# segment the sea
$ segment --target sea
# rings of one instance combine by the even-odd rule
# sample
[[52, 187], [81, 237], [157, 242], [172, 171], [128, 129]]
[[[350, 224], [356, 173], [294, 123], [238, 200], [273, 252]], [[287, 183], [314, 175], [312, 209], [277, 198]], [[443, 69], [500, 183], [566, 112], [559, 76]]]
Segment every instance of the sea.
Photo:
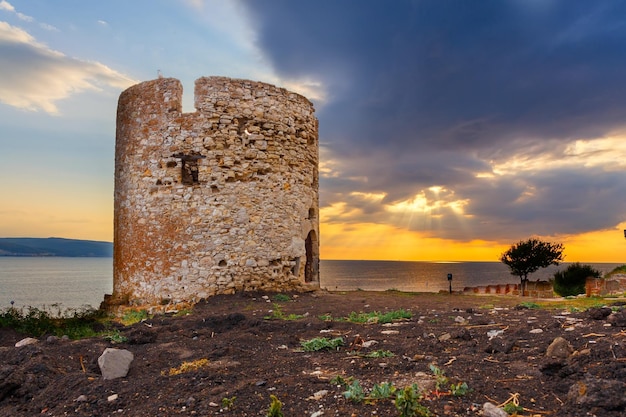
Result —
[[[37, 307], [58, 314], [91, 307], [98, 308], [105, 295], [112, 293], [112, 258], [18, 257], [0, 257], [0, 310], [13, 306], [17, 308]], [[413, 292], [432, 292], [447, 291], [452, 286], [453, 291], [459, 291], [466, 287], [496, 284], [519, 283], [519, 278], [511, 275], [504, 264], [497, 262], [419, 262], [385, 261], [321, 260], [320, 265], [320, 287], [332, 291], [353, 291], [357, 290], [374, 291], [395, 290]], [[566, 269], [568, 262], [557, 266], [552, 266], [538, 271], [530, 276], [530, 280], [549, 280], [557, 270]], [[586, 263], [604, 274], [621, 265], [617, 263]], [[448, 281], [448, 274], [452, 274], [452, 279]]]

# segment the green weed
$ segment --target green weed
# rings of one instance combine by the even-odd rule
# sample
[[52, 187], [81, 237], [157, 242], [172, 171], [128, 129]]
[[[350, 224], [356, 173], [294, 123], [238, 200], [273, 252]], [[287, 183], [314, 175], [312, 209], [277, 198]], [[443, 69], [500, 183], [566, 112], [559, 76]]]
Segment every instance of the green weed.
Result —
[[372, 399], [387, 399], [392, 397], [395, 393], [397, 389], [394, 385], [388, 382], [384, 382], [380, 384], [375, 384], [372, 389], [369, 396]]
[[278, 293], [273, 296], [272, 299], [277, 302], [286, 302], [291, 300], [291, 298], [290, 296], [286, 294]]
[[319, 316], [319, 319], [325, 321], [345, 321], [353, 323], [366, 324], [370, 324], [377, 323], [381, 324], [390, 323], [395, 321], [411, 319], [412, 317], [412, 313], [402, 309], [388, 312], [380, 312], [376, 311], [372, 312], [351, 312], [347, 317], [337, 318], [333, 318], [332, 314], [327, 314]]
[[343, 394], [345, 398], [353, 402], [358, 403], [362, 402], [365, 398], [365, 394], [363, 389], [358, 380], [354, 380], [348, 387], [348, 389]]
[[332, 339], [325, 338], [321, 337], [317, 337], [309, 340], [301, 341], [301, 345], [303, 348], [303, 350], [308, 352], [324, 350], [334, 350], [339, 347], [344, 345], [344, 340], [340, 337]]
[[145, 309], [138, 310], [130, 309], [126, 310], [120, 320], [121, 323], [125, 326], [129, 326], [140, 322], [149, 318], [148, 313]]
[[227, 397], [222, 398], [221, 402], [221, 406], [223, 409], [230, 410], [234, 408], [234, 404], [236, 399], [236, 396], [234, 396], [229, 398]]
[[534, 302], [523, 302], [517, 305], [520, 307], [530, 309], [540, 309], [541, 307], [538, 303]]
[[340, 375], [336, 375], [336, 376], [332, 378], [329, 382], [333, 385], [346, 386], [350, 385], [354, 380], [354, 377], [351, 377], [345, 378]]
[[127, 337], [123, 336], [118, 329], [108, 333], [104, 335], [105, 339], [110, 341], [113, 343], [123, 343], [128, 341]]
[[283, 413], [282, 412], [282, 402], [274, 395], [270, 395], [271, 401], [271, 403], [266, 415], [266, 417], [284, 417]]
[[429, 417], [432, 415], [429, 409], [420, 403], [420, 397], [415, 386], [408, 386], [397, 392], [394, 404], [399, 413], [399, 417]]
[[466, 382], [460, 382], [456, 384], [451, 384], [450, 387], [451, 394], [456, 397], [461, 397], [466, 395], [470, 390]]
[[303, 315], [293, 314], [293, 313], [286, 315], [283, 311], [281, 305], [274, 303], [273, 308], [270, 315], [264, 316], [264, 319], [269, 320], [286, 320], [291, 321], [300, 319], [304, 317]]
[[525, 409], [522, 406], [518, 405], [513, 402], [509, 402], [503, 406], [503, 410], [509, 414], [511, 415], [515, 415], [520, 412], [521, 412]]
[[396, 356], [390, 351], [388, 350], [377, 350], [371, 352], [364, 355], [366, 358], [384, 358]]
[[430, 370], [432, 371], [435, 377], [436, 387], [436, 391], [440, 391], [444, 390], [447, 386], [448, 382], [448, 378], [446, 377], [444, 372], [439, 368], [433, 364], [429, 365]]

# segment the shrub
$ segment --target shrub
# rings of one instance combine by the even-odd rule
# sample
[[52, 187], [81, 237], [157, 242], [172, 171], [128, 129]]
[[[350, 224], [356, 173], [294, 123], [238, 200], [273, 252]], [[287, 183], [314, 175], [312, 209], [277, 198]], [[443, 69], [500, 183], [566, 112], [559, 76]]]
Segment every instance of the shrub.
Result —
[[553, 284], [554, 292], [561, 296], [573, 296], [585, 293], [585, 284], [588, 277], [601, 278], [601, 272], [594, 269], [589, 265], [582, 265], [579, 263], [575, 263], [568, 266], [565, 271], [557, 271], [554, 275]]

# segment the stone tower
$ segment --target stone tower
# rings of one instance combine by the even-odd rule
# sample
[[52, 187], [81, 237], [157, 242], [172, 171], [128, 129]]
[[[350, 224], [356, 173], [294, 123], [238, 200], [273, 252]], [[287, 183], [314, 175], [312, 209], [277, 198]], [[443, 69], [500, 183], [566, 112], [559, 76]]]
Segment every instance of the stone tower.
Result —
[[161, 78], [132, 86], [121, 94], [118, 104], [115, 159], [114, 258], [114, 288], [108, 304], [155, 305], [196, 301], [213, 295], [253, 290], [283, 291], [319, 288], [318, 122], [311, 102], [302, 96], [265, 83], [219, 77], [202, 77], [195, 82], [195, 113], [182, 113], [182, 85], [177, 79]]

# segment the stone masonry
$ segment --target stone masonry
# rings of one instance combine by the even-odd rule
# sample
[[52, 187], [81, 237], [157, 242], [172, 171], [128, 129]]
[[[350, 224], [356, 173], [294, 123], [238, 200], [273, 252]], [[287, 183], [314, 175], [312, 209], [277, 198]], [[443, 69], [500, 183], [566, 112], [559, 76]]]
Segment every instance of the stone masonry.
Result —
[[212, 295], [254, 290], [285, 291], [313, 289], [319, 287], [318, 123], [312, 103], [302, 96], [265, 83], [219, 77], [202, 77], [195, 82], [195, 113], [182, 113], [182, 85], [177, 79], [161, 78], [132, 86], [121, 94], [118, 102], [115, 164], [114, 293], [106, 299], [108, 305], [166, 305], [194, 302]]

